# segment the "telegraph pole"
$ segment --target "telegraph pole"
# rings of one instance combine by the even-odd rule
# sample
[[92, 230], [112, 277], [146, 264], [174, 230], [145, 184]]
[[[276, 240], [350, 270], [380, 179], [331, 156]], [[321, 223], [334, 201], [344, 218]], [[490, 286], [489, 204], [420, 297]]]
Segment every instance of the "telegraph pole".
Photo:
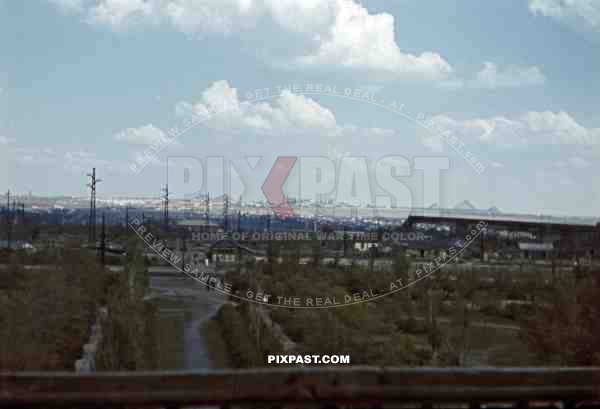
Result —
[[185, 263], [185, 257], [187, 248], [186, 243], [186, 231], [184, 230], [182, 234], [181, 241], [182, 239], [182, 245], [181, 250], [182, 254], [181, 267], [181, 271], [184, 271]]
[[267, 228], [267, 232], [270, 232], [271, 230], [271, 212], [268, 208], [267, 211], [267, 224], [266, 222]]
[[88, 236], [89, 241], [95, 243], [96, 237], [96, 184], [102, 181], [101, 179], [96, 179], [96, 175], [95, 168], [93, 168], [92, 173], [87, 175], [90, 179], [90, 183], [86, 184], [90, 189], [90, 207], [88, 227]]
[[127, 237], [129, 234], [129, 207], [130, 206], [126, 205], [125, 226], [126, 232]]
[[210, 194], [211, 193], [207, 192], [206, 199], [206, 223], [207, 229], [210, 222], [210, 215], [209, 217], [210, 209]]
[[161, 191], [163, 203], [163, 212], [164, 228], [168, 230], [169, 220], [169, 194], [168, 185], [167, 183]]
[[11, 215], [11, 224], [16, 224], [18, 223], [17, 219], [16, 202], [14, 194], [13, 197], [13, 203]]
[[102, 226], [100, 244], [99, 248], [99, 252], [101, 264], [103, 267], [105, 264], [106, 240], [106, 226], [105, 213], [103, 210], [102, 215]]
[[223, 196], [223, 224], [224, 232], [227, 234], [229, 227], [229, 219], [228, 221], [229, 213], [229, 199], [228, 197], [225, 193]]
[[8, 190], [7, 193], [6, 217], [7, 227], [7, 247], [10, 251], [11, 245], [11, 238], [12, 222], [10, 206], [10, 190]]

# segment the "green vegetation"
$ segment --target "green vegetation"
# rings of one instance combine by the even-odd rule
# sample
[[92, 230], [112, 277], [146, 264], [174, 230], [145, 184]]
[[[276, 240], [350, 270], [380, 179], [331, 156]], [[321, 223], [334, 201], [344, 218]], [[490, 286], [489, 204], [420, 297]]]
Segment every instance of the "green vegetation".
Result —
[[104, 277], [101, 270], [92, 258], [67, 249], [55, 255], [53, 266], [48, 270], [26, 270], [19, 265], [17, 256], [10, 258], [9, 268], [0, 272], [0, 370], [72, 370], [75, 361], [81, 353], [81, 349], [86, 340], [98, 306], [102, 304], [104, 296], [103, 283]]
[[283, 348], [252, 312], [250, 304], [245, 303], [236, 307], [226, 303], [219, 311], [216, 317], [207, 324], [208, 332], [207, 341], [209, 349], [215, 354], [215, 360], [219, 366], [225, 366], [239, 368], [262, 366], [265, 364], [267, 355], [274, 355], [283, 353]]
[[[591, 274], [554, 274], [550, 277], [525, 273], [504, 274], [491, 281], [475, 273], [444, 273], [440, 271], [415, 285], [372, 302], [322, 309], [263, 308], [296, 345], [295, 354], [349, 355], [353, 364], [388, 366], [466, 366], [483, 364], [513, 366], [538, 365], [600, 365], [597, 346], [600, 342], [600, 276]], [[110, 314], [103, 324], [103, 342], [97, 358], [97, 370], [145, 370], [178, 368], [183, 358], [178, 344], [183, 322], [158, 317], [158, 304], [145, 301], [148, 286], [147, 263], [141, 254], [142, 243], [135, 237], [129, 239], [127, 259], [117, 261], [125, 266], [124, 273], [109, 273], [100, 267], [93, 251], [80, 250], [79, 243], [66, 243], [35, 253], [5, 251], [0, 254], [0, 261], [9, 267], [0, 271], [0, 370], [71, 370], [89, 336], [99, 306], [105, 306]], [[397, 279], [408, 276], [412, 261], [399, 252], [386, 271], [373, 271], [372, 265], [340, 265], [333, 256], [334, 262], [324, 266], [316, 262], [302, 264], [298, 261], [307, 254], [315, 253], [314, 261], [324, 259], [326, 251], [314, 240], [300, 247], [293, 243], [273, 242], [267, 249], [267, 261], [258, 263], [245, 260], [234, 266], [226, 279], [236, 291], [250, 289], [271, 295], [271, 300], [283, 297], [343, 299], [356, 293], [387, 288]], [[256, 313], [254, 305], [242, 301], [237, 307], [227, 303], [205, 327], [207, 343], [217, 366], [238, 368], [266, 366], [266, 355], [283, 354], [283, 347]], [[44, 270], [26, 269], [24, 265], [43, 264]]]
[[[273, 308], [269, 310], [274, 321], [278, 322], [289, 337], [297, 343], [302, 354], [349, 354], [353, 364], [418, 366], [426, 364], [430, 360], [431, 351], [426, 344], [424, 334], [412, 333], [403, 328], [404, 318], [409, 315], [413, 305], [410, 299], [410, 291], [404, 291], [392, 296], [385, 297], [373, 302], [326, 309], [299, 309]], [[334, 297], [338, 300], [343, 300], [344, 296], [374, 289], [389, 288], [389, 284], [407, 270], [408, 262], [403, 258], [398, 256], [390, 272], [370, 272], [368, 268], [353, 266], [349, 271], [332, 266], [299, 265], [290, 260], [285, 260], [280, 264], [273, 264], [257, 274], [257, 279], [265, 292], [274, 296], [315, 297]]]
[[527, 332], [528, 340], [531, 348], [536, 354], [536, 363], [542, 363], [546, 365], [600, 365], [600, 353], [598, 349], [600, 342], [600, 273], [596, 272], [587, 276], [579, 277], [562, 277], [554, 281], [552, 289], [539, 299], [534, 313], [528, 321]]
[[[296, 344], [300, 354], [349, 354], [353, 364], [396, 366], [456, 366], [487, 365], [520, 366], [537, 364], [548, 365], [559, 362], [568, 362], [589, 365], [599, 357], [584, 351], [586, 347], [573, 334], [589, 343], [598, 341], [598, 331], [594, 332], [591, 322], [600, 329], [600, 323], [589, 309], [594, 298], [590, 293], [590, 283], [571, 277], [581, 289], [577, 292], [565, 292], [564, 277], [554, 273], [551, 277], [525, 273], [503, 274], [492, 281], [476, 272], [456, 273], [439, 271], [415, 285], [372, 302], [322, 309], [265, 308], [273, 319]], [[240, 289], [250, 289], [271, 295], [271, 303], [277, 304], [277, 297], [324, 298], [342, 300], [348, 295], [386, 288], [399, 277], [407, 277], [411, 263], [407, 257], [398, 253], [387, 271], [374, 271], [368, 266], [331, 264], [326, 266], [298, 263], [298, 255], [308, 249], [288, 248], [298, 243], [274, 243], [266, 261], [243, 269], [242, 274], [232, 270], [227, 279]], [[558, 321], [552, 331], [564, 332], [563, 337], [550, 336], [544, 323]], [[565, 306], [574, 299], [589, 300], [574, 310]], [[560, 346], [573, 345], [571, 352], [560, 354]], [[256, 364], [265, 365], [264, 358]], [[320, 247], [309, 243], [313, 250]], [[560, 315], [558, 310], [569, 311]], [[555, 358], [545, 357], [554, 353]]]
[[148, 284], [148, 280], [145, 263], [136, 243], [132, 243], [129, 249], [124, 273], [111, 275], [106, 287], [106, 304], [109, 314], [109, 319], [103, 325], [104, 338], [98, 359], [98, 370], [150, 370], [156, 368], [156, 332], [155, 323], [156, 307], [144, 301]]
[[[154, 337], [155, 311], [152, 305], [143, 301], [147, 287], [146, 267], [134, 241], [127, 256], [125, 273], [113, 273], [105, 271], [98, 263], [95, 252], [83, 250], [75, 243], [66, 242], [61, 246], [51, 247], [33, 254], [22, 252], [3, 252], [1, 261], [9, 267], [0, 271], [0, 370], [73, 370], [75, 361], [81, 357], [82, 347], [88, 340], [91, 326], [96, 321], [98, 308], [105, 305], [109, 312], [108, 319], [102, 323], [103, 341], [97, 357], [97, 370], [152, 369], [155, 365]], [[41, 264], [43, 268], [26, 268], [26, 266]]]

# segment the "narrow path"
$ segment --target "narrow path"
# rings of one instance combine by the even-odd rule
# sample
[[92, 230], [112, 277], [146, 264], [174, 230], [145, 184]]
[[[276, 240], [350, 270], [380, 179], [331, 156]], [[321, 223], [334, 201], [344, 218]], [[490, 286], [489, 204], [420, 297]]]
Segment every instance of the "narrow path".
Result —
[[[211, 369], [213, 364], [210, 354], [206, 346], [202, 329], [205, 322], [215, 315], [222, 304], [227, 300], [225, 295], [216, 291], [207, 291], [204, 285], [182, 275], [181, 277], [175, 276], [151, 276], [150, 283], [150, 293], [147, 298], [159, 301], [159, 316], [167, 320], [175, 314], [181, 321], [180, 332], [168, 334], [169, 340], [180, 359], [173, 360], [179, 366], [165, 369], [186, 370]], [[164, 301], [166, 305], [162, 306], [160, 301]]]

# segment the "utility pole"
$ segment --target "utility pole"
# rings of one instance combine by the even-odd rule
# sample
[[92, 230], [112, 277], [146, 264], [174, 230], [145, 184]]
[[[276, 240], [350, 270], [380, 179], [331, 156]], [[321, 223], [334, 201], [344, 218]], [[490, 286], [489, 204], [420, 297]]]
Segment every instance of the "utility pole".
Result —
[[320, 193], [319, 192], [317, 199], [317, 201], [315, 205], [315, 219], [319, 220], [318, 219], [319, 215], [319, 210], [321, 199], [322, 198]]
[[25, 203], [21, 203], [21, 210], [22, 224], [25, 224]]
[[6, 211], [7, 233], [7, 247], [10, 251], [11, 245], [11, 237], [12, 223], [10, 207], [10, 190], [8, 190], [7, 193], [7, 202]]
[[125, 226], [126, 232], [126, 236], [130, 235], [129, 234], [129, 207], [130, 206], [126, 205]]
[[182, 254], [181, 269], [182, 273], [184, 271], [185, 263], [185, 257], [187, 248], [186, 243], [186, 232], [185, 230], [182, 234], [181, 241], [182, 239], [182, 246], [181, 250]]
[[227, 234], [229, 227], [229, 219], [228, 221], [229, 213], [229, 199], [228, 197], [225, 193], [223, 196], [223, 226], [225, 234]]
[[163, 218], [164, 228], [168, 230], [169, 220], [169, 197], [168, 184], [167, 184], [162, 188], [161, 195], [162, 193], [163, 207]]
[[105, 213], [103, 210], [102, 215], [102, 226], [100, 244], [99, 248], [99, 252], [101, 264], [103, 267], [105, 264], [106, 240], [106, 226]]
[[90, 189], [90, 209], [88, 227], [88, 236], [89, 241], [95, 243], [96, 237], [96, 184], [102, 181], [101, 179], [96, 179], [96, 175], [95, 168], [93, 168], [92, 173], [87, 175], [90, 179], [90, 183], [86, 184]]
[[17, 212], [15, 196], [13, 194], [13, 205], [11, 215], [11, 225], [15, 225], [18, 223], [17, 216], [18, 215]]
[[342, 224], [343, 242], [343, 257], [345, 257], [347, 248], [347, 244], [346, 229], [346, 225], [344, 224]]
[[208, 226], [210, 223], [210, 215], [209, 217], [210, 209], [210, 194], [211, 193], [207, 192], [206, 201], [206, 225], [208, 230]]

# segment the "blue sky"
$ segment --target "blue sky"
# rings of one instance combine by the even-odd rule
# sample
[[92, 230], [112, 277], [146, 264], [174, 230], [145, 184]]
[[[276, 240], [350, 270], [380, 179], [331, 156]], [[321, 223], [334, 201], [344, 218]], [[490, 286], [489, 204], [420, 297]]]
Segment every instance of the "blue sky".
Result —
[[[344, 155], [366, 156], [370, 162], [387, 155], [448, 157], [451, 168], [443, 173], [439, 201], [444, 207], [468, 199], [484, 209], [493, 205], [510, 212], [596, 215], [600, 196], [600, 82], [600, 2], [595, 0], [509, 0], [495, 1], [335, 0], [73, 0], [0, 1], [0, 189], [45, 194], [85, 194], [85, 175], [93, 165], [104, 180], [99, 195], [157, 194], [167, 179], [168, 156], [224, 156], [238, 165], [245, 183], [260, 186], [277, 156], [327, 156], [337, 161]], [[289, 84], [321, 84], [367, 91], [387, 106], [393, 100], [406, 105], [413, 115], [424, 113], [458, 138], [486, 169], [478, 174], [455, 150], [436, 135], [407, 118], [368, 103], [326, 95], [288, 95], [255, 103], [235, 112], [220, 114], [181, 135], [136, 176], [129, 168], [162, 130], [181, 125], [184, 117], [234, 92], [243, 101], [246, 92]], [[430, 205], [423, 197], [423, 176], [414, 170], [407, 183], [416, 205]], [[244, 159], [249, 155], [263, 156], [255, 173], [250, 172]]]

